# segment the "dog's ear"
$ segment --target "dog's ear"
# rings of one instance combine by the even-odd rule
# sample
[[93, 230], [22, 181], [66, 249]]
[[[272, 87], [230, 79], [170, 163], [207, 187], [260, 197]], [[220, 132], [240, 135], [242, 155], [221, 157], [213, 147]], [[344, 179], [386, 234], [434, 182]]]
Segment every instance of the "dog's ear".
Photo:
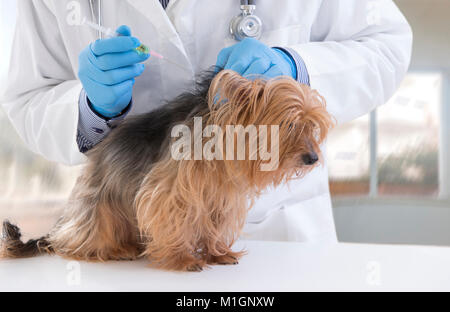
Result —
[[212, 80], [208, 94], [208, 102], [213, 123], [219, 125], [251, 125], [249, 124], [257, 125], [262, 124], [261, 118], [264, 114], [265, 107], [264, 92], [267, 81], [264, 77], [254, 80], [250, 80], [243, 77], [237, 73], [231, 70], [223, 70], [217, 74], [215, 78]]

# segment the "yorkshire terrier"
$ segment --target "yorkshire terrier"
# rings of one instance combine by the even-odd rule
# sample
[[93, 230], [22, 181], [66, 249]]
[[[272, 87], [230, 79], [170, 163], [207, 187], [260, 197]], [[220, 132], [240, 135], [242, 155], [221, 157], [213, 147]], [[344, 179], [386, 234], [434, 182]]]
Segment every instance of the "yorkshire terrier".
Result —
[[[0, 258], [17, 258], [34, 256], [41, 253], [50, 253], [77, 260], [100, 261], [130, 259], [147, 256], [153, 266], [163, 269], [197, 271], [211, 264], [235, 264], [245, 251], [234, 252], [231, 247], [241, 233], [248, 211], [259, 194], [269, 186], [276, 186], [304, 175], [322, 162], [320, 147], [334, 123], [326, 108], [325, 100], [318, 92], [287, 77], [271, 79], [247, 79], [232, 71], [222, 70], [217, 73], [209, 72], [198, 80], [193, 91], [184, 93], [157, 110], [143, 115], [130, 117], [112, 131], [107, 138], [87, 153], [88, 161], [74, 188], [61, 217], [47, 236], [23, 244], [19, 228], [5, 220], [3, 224], [3, 235], [0, 248]], [[186, 157], [175, 161], [172, 151], [176, 139], [172, 137], [174, 126], [183, 125], [194, 132], [194, 117], [202, 117], [202, 128], [213, 125], [224, 131], [230, 125], [252, 126], [273, 125], [278, 126], [278, 137], [264, 135], [271, 147], [279, 149], [278, 163], [270, 170], [260, 170], [265, 161], [254, 156], [248, 147], [244, 159], [233, 160], [226, 156], [225, 146], [229, 139], [219, 138], [215, 147], [216, 159], [209, 160]], [[249, 145], [256, 142], [244, 135], [245, 144]], [[211, 138], [201, 137], [201, 143], [206, 144]], [[256, 152], [262, 152], [261, 143]], [[195, 145], [194, 138], [188, 143]], [[235, 140], [232, 147], [238, 146]]]

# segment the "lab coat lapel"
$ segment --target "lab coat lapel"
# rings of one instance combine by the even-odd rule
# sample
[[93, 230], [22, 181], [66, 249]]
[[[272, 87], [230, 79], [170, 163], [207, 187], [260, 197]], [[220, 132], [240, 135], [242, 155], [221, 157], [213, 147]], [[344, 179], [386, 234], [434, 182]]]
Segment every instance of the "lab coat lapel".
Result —
[[[160, 0], [127, 0], [128, 2], [147, 18], [149, 22], [153, 24], [159, 35], [169, 42], [182, 53], [188, 62], [188, 57], [186, 51], [182, 42], [174, 26], [166, 14], [165, 15], [164, 9], [159, 1]], [[169, 8], [174, 5], [177, 0], [171, 0], [169, 3]]]
[[170, 0], [166, 9], [167, 10], [169, 10], [175, 3], [179, 1], [180, 0]]

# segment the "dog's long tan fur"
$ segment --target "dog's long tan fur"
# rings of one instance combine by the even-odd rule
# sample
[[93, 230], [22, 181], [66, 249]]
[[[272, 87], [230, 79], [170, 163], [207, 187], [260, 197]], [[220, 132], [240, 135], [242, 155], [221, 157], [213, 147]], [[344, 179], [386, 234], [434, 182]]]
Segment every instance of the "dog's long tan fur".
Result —
[[[209, 83], [209, 92], [197, 98], [193, 95], [187, 102], [196, 102], [181, 115], [179, 107], [169, 110], [167, 123], [160, 125], [164, 130], [161, 138], [152, 132], [139, 139], [125, 141], [132, 136], [137, 124], [142, 125], [154, 119], [136, 117], [135, 121], [127, 121], [112, 132], [110, 136], [88, 153], [89, 162], [78, 180], [62, 216], [48, 237], [21, 244], [19, 229], [8, 223], [4, 223], [4, 236], [0, 255], [4, 257], [30, 256], [43, 251], [75, 259], [104, 261], [108, 260], [133, 259], [145, 255], [155, 267], [174, 270], [199, 270], [208, 264], [235, 264], [243, 252], [235, 252], [230, 248], [241, 233], [250, 205], [264, 189], [284, 183], [295, 177], [301, 177], [314, 167], [302, 163], [302, 155], [314, 151], [320, 154], [320, 146], [334, 122], [326, 110], [325, 101], [317, 92], [286, 77], [269, 80], [260, 79], [249, 80], [231, 71], [221, 71]], [[226, 125], [279, 125], [279, 167], [273, 171], [260, 171], [261, 160], [251, 160], [248, 154], [245, 160], [175, 160], [171, 157], [170, 146], [173, 139], [169, 138], [170, 128], [177, 123], [183, 123], [193, 129], [193, 116], [202, 116], [204, 125], [216, 125], [225, 130]], [[145, 144], [159, 147], [157, 153], [150, 148], [146, 149]]]

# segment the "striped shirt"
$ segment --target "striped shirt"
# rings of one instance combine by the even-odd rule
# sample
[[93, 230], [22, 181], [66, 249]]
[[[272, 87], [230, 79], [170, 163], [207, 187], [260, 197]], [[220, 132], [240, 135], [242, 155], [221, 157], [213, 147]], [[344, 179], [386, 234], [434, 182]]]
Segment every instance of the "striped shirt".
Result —
[[160, 0], [160, 2], [164, 8], [165, 9], [166, 9], [170, 0]]
[[[79, 119], [77, 135], [77, 142], [80, 152], [84, 153], [88, 151], [103, 140], [111, 131], [114, 127], [124, 119], [131, 108], [132, 102], [117, 118], [107, 119], [103, 118], [93, 111], [89, 104], [85, 91], [83, 90], [80, 95], [79, 102]], [[296, 65], [297, 73], [297, 81], [303, 84], [310, 84], [308, 71], [302, 58], [297, 52], [290, 48], [276, 47], [286, 53]], [[160, 0], [161, 5], [166, 9], [170, 0]]]

